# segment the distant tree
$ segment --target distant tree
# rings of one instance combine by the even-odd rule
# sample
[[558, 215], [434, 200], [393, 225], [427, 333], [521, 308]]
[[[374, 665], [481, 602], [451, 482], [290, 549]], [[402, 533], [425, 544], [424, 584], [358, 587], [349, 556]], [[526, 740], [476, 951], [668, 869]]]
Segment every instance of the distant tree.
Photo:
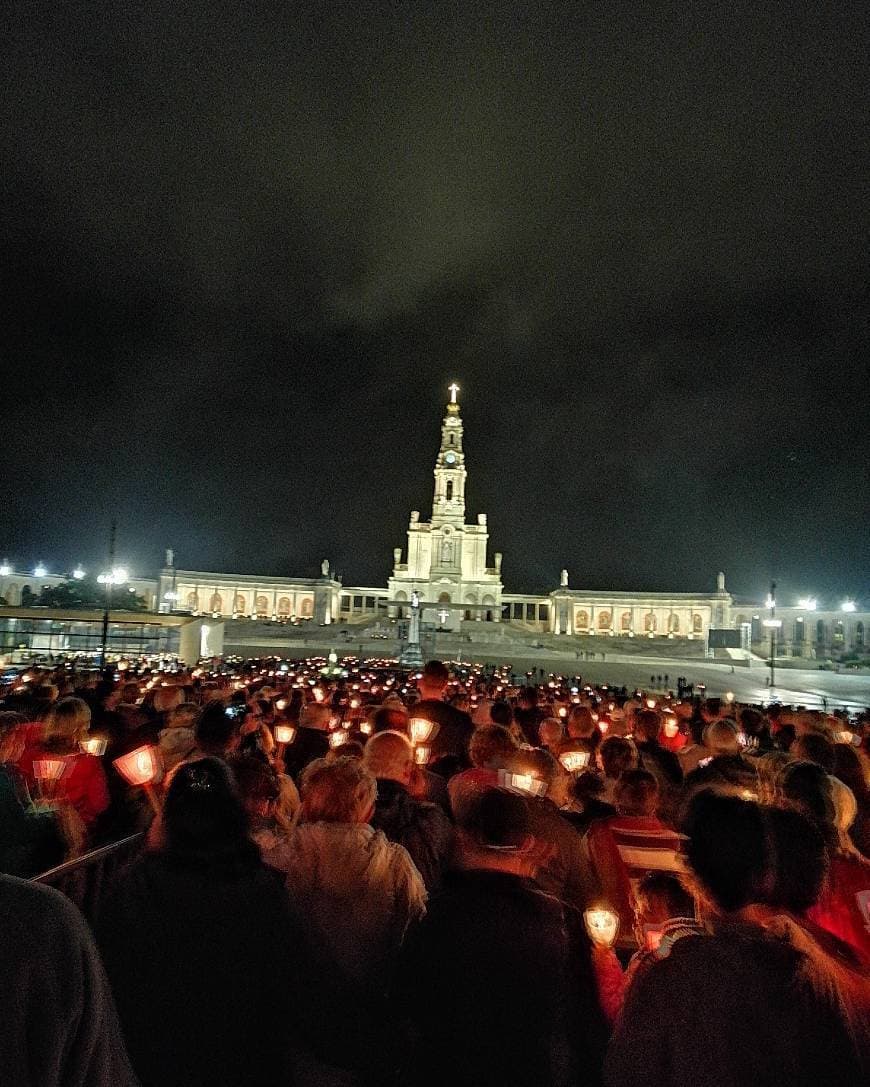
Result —
[[[106, 598], [104, 586], [91, 579], [80, 580], [67, 580], [55, 586], [44, 586], [39, 596], [30, 601], [30, 605], [57, 608], [104, 608]], [[143, 597], [131, 592], [124, 586], [113, 587], [111, 603], [113, 610], [127, 610], [140, 611], [148, 609]]]

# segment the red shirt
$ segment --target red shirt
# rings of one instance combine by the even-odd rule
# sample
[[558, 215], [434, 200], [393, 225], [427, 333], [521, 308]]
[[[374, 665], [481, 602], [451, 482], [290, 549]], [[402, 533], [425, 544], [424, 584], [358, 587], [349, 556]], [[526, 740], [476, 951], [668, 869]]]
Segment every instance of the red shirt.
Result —
[[818, 903], [807, 911], [808, 918], [847, 943], [854, 949], [864, 964], [870, 966], [870, 863], [860, 858], [838, 855], [832, 859], [826, 886]]
[[62, 755], [46, 750], [41, 743], [26, 749], [18, 765], [35, 795], [40, 795], [33, 769], [34, 760], [45, 758], [61, 758], [65, 766], [60, 778], [51, 788], [50, 797], [69, 803], [75, 809], [87, 828], [91, 828], [99, 815], [108, 808], [110, 801], [105, 773], [100, 758], [86, 753], [77, 753]]

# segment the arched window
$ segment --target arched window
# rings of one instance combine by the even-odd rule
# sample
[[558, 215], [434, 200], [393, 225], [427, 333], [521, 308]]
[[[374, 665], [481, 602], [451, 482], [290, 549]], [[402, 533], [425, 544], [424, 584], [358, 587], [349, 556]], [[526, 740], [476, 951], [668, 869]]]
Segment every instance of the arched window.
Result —
[[243, 615], [246, 609], [246, 598], [244, 594], [236, 594], [234, 598], [233, 611]]
[[598, 626], [599, 630], [609, 630], [612, 622], [612, 615], [610, 611], [601, 611], [598, 616]]
[[209, 607], [209, 611], [213, 613], [221, 613], [223, 609], [223, 602], [222, 597], [219, 593], [215, 593], [210, 597]]
[[816, 624], [816, 642], [823, 645], [827, 639], [825, 624], [823, 620], [818, 620]]
[[450, 594], [446, 592], [442, 592], [438, 598], [438, 604], [450, 604], [451, 600]]
[[454, 485], [452, 480], [448, 480], [446, 486], [446, 497], [447, 501], [452, 500], [454, 491]]
[[693, 633], [698, 634], [702, 633], [703, 625], [703, 619], [701, 615], [696, 613], [694, 614], [692, 619], [693, 629]]
[[855, 626], [854, 646], [857, 648], [863, 648], [865, 645], [865, 629], [863, 621], [858, 621]]
[[575, 629], [579, 629], [584, 630], [588, 629], [589, 623], [589, 613], [585, 610], [578, 610], [575, 615]]
[[311, 597], [306, 597], [302, 599], [300, 607], [300, 613], [302, 617], [310, 618], [313, 614], [313, 601]]
[[680, 629], [680, 623], [679, 616], [672, 613], [669, 617], [669, 632], [674, 633], [678, 633]]
[[187, 598], [187, 609], [194, 612], [199, 610], [199, 600], [198, 595], [195, 591], [188, 593]]
[[282, 616], [288, 616], [291, 612], [291, 603], [290, 598], [286, 596], [281, 596], [278, 601], [278, 614]]
[[806, 624], [802, 619], [798, 618], [794, 623], [793, 628], [793, 641], [796, 643], [803, 643], [805, 640], [805, 630]]
[[845, 629], [844, 624], [840, 619], [834, 624], [833, 637], [832, 638], [834, 645], [842, 647], [845, 641]]
[[644, 630], [648, 633], [657, 631], [657, 620], [655, 615], [651, 612], [644, 617]]
[[630, 631], [631, 629], [632, 613], [629, 611], [625, 611], [621, 617], [621, 629], [624, 631]]
[[256, 598], [256, 610], [259, 615], [267, 614], [269, 610], [269, 605], [268, 598], [264, 595], [258, 595]]

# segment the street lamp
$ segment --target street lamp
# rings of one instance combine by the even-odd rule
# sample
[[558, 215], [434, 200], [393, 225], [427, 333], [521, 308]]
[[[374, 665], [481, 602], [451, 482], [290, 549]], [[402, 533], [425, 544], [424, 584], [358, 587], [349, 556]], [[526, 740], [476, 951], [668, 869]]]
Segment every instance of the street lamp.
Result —
[[771, 695], [771, 702], [775, 697], [775, 665], [776, 643], [776, 630], [782, 626], [782, 620], [776, 618], [776, 602], [775, 597], [776, 583], [772, 581], [770, 591], [766, 602], [770, 612], [770, 617], [764, 620], [763, 625], [770, 630], [770, 679], [769, 683]]
[[855, 602], [850, 600], [847, 600], [842, 603], [841, 608], [842, 612], [854, 612], [857, 610], [857, 606]]
[[8, 577], [11, 573], [11, 567], [5, 559], [1, 565], [0, 563], [0, 576], [4, 577]]
[[34, 576], [39, 578], [43, 577], [47, 575], [47, 570], [45, 566], [41, 562], [36, 565], [34, 569]]
[[72, 577], [76, 580], [82, 580], [85, 576], [85, 570], [81, 566], [77, 566], [72, 573]]
[[802, 598], [798, 603], [798, 607], [804, 610], [813, 611], [817, 609], [817, 600], [814, 598]]

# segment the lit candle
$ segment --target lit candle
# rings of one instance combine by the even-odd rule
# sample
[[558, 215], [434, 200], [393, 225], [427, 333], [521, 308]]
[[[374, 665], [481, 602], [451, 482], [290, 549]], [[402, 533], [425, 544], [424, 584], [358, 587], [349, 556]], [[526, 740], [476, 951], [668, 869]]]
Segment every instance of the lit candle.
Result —
[[417, 765], [424, 766], [428, 764], [431, 752], [431, 748], [427, 745], [419, 745], [414, 748], [414, 760]]
[[329, 735], [329, 741], [330, 747], [334, 749], [344, 744], [347, 738], [347, 735], [344, 729], [339, 729]]
[[135, 786], [143, 786], [154, 783], [157, 771], [156, 749], [151, 745], [145, 745], [134, 750], [113, 760], [113, 764], [129, 784]]
[[409, 731], [411, 740], [413, 744], [424, 743], [432, 737], [435, 729], [435, 723], [426, 719], [416, 718], [412, 718], [409, 722]]
[[559, 756], [559, 760], [564, 768], [568, 771], [573, 773], [587, 767], [590, 756], [588, 752], [580, 751], [570, 751], [564, 753]]
[[276, 725], [274, 729], [274, 734], [276, 742], [283, 745], [292, 743], [295, 738], [296, 732], [296, 728], [291, 725]]
[[107, 738], [100, 736], [93, 736], [80, 741], [80, 747], [83, 752], [99, 757], [104, 756], [107, 745]]
[[594, 944], [603, 947], [612, 947], [616, 940], [619, 927], [619, 916], [612, 910], [602, 907], [585, 909], [583, 916], [588, 935]]

